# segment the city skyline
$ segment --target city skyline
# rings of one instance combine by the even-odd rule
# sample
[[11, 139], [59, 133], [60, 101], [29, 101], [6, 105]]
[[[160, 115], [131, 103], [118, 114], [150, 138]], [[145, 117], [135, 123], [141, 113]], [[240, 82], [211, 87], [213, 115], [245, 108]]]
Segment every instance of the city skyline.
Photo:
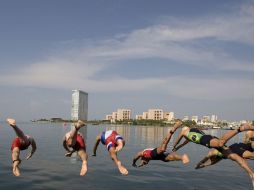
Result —
[[0, 120], [10, 117], [25, 121], [40, 118], [70, 118], [71, 96], [71, 89], [81, 89], [89, 94], [88, 116], [89, 120], [104, 118], [107, 113], [120, 107], [127, 107], [135, 111], [135, 115], [152, 107], [158, 107], [164, 110], [174, 110], [175, 117], [182, 118], [186, 115], [211, 115], [215, 113], [221, 118], [229, 121], [246, 120], [253, 120], [254, 94], [254, 4], [251, 0], [240, 1], [236, 0], [206, 1], [201, 0], [155, 1], [150, 0], [130, 1], [103, 0], [87, 1], [78, 1], [57, 0], [53, 2], [48, 0], [42, 1], [25, 0], [21, 1], [1, 1], [0, 6], [1, 41], [0, 48], [0, 85], [1, 89], [0, 98]]
[[[224, 121], [224, 119], [222, 118], [218, 118], [218, 114], [217, 116], [215, 112], [214, 114], [208, 115], [204, 113], [203, 115], [185, 115], [181, 118], [173, 116], [175, 115], [175, 112], [173, 110], [169, 111], [164, 110], [159, 108], [149, 108], [148, 110], [144, 110], [142, 113], [136, 114], [137, 115], [132, 114], [133, 110], [126, 108], [118, 108], [117, 110], [110, 112], [105, 115], [105, 119], [108, 120], [120, 120], [138, 119], [136, 120], [142, 119], [146, 119], [159, 120], [166, 119], [170, 121], [175, 119], [188, 120], [196, 120], [194, 121], [202, 120], [213, 121], [211, 122], [220, 121]], [[123, 117], [123, 113], [121, 112], [126, 112], [126, 114], [129, 115], [125, 118]], [[155, 118], [155, 115], [157, 114], [158, 118]], [[120, 116], [118, 119], [118, 115], [120, 114]], [[159, 113], [154, 113], [156, 112], [161, 112]], [[150, 113], [150, 118], [149, 116]]]

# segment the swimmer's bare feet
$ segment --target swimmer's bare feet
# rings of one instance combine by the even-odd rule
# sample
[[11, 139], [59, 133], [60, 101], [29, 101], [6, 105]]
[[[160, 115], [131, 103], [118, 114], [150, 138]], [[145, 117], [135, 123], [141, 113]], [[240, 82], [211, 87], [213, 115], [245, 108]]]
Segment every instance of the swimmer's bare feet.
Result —
[[182, 157], [182, 160], [183, 164], [188, 164], [190, 160], [189, 159], [188, 155], [186, 154], [185, 153]]
[[20, 160], [15, 160], [13, 163], [13, 174], [18, 177], [19, 175], [20, 177], [20, 171], [19, 166], [21, 162]]
[[253, 172], [250, 176], [252, 181], [253, 189], [254, 190], [254, 178], [253, 174], [254, 176]]
[[126, 175], [128, 175], [128, 170], [123, 166], [122, 165], [120, 161], [118, 161], [117, 165], [119, 170], [121, 174]]
[[82, 176], [86, 175], [87, 171], [87, 161], [83, 161], [82, 163], [82, 167], [80, 172], [80, 176]]
[[15, 119], [9, 118], [6, 119], [6, 120], [9, 125], [14, 125], [15, 127], [16, 123]]
[[78, 121], [78, 122], [74, 124], [74, 125], [76, 129], [77, 130], [78, 130], [82, 127], [86, 126], [86, 125], [83, 121], [79, 120]]
[[181, 126], [183, 123], [180, 119], [177, 119], [176, 123], [175, 123], [177, 127]]
[[174, 126], [173, 127], [172, 131], [170, 132], [171, 134], [175, 132], [178, 128], [182, 126], [183, 122], [181, 120], [177, 119]]

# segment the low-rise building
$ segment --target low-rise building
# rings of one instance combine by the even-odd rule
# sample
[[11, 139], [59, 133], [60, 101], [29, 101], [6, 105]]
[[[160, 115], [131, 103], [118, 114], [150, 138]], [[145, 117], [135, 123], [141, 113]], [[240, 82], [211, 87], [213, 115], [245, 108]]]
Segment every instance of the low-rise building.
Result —
[[165, 112], [161, 109], [150, 109], [146, 112], [145, 113], [144, 111], [142, 115], [136, 115], [136, 119], [142, 120], [140, 119], [147, 120], [161, 120], [172, 121], [174, 118], [174, 112]]
[[148, 120], [148, 112], [143, 112], [142, 119], [146, 120], [147, 118]]
[[143, 119], [143, 115], [136, 115], [135, 119], [136, 117], [136, 120], [142, 120]]
[[167, 121], [172, 121], [174, 118], [174, 112], [164, 112], [164, 114], [163, 118]]
[[188, 121], [189, 120], [189, 116], [184, 116], [182, 120], [184, 121]]
[[106, 115], [106, 120], [110, 120], [112, 122], [120, 121], [129, 120], [131, 119], [131, 110], [129, 109], [119, 109], [115, 112], [111, 112], [113, 113], [110, 115]]
[[110, 115], [106, 115], [106, 120], [107, 120], [111, 121], [113, 117], [112, 118], [112, 114]]
[[117, 120], [121, 121], [126, 120], [130, 120], [131, 118], [131, 110], [129, 109], [118, 109], [117, 112]]
[[198, 116], [192, 116], [192, 119], [191, 120], [196, 122], [197, 124], [198, 122]]
[[164, 115], [163, 114], [163, 110], [161, 109], [149, 109], [148, 112], [148, 119], [153, 120], [162, 120]]

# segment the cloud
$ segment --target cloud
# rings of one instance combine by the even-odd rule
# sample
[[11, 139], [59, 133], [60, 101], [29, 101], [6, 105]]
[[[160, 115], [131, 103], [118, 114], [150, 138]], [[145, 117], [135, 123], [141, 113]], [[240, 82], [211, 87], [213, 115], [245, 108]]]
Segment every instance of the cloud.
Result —
[[192, 99], [211, 100], [223, 100], [246, 99], [253, 99], [254, 95], [254, 84], [252, 80], [245, 79], [223, 78], [215, 78], [217, 79], [202, 78], [204, 79], [187, 77], [181, 76], [183, 77], [177, 76], [179, 77], [173, 77], [168, 79], [167, 84], [170, 88], [166, 89], [169, 94], [184, 98]]
[[29, 65], [25, 65], [24, 68], [7, 73], [2, 73], [0, 77], [0, 85], [7, 85], [32, 86], [39, 87], [68, 89], [72, 89], [84, 87], [89, 91], [95, 92], [102, 91], [106, 92], [123, 91], [135, 91], [155, 89], [168, 89], [168, 93], [178, 96], [195, 98], [199, 96], [206, 99], [243, 97], [248, 98], [253, 97], [253, 81], [246, 79], [236, 79], [232, 76], [228, 78], [221, 76], [215, 79], [205, 79], [198, 76], [189, 77], [181, 76], [174, 78], [167, 77], [158, 79], [150, 77], [141, 79], [117, 77], [112, 73], [105, 79], [101, 80], [97, 78], [98, 73], [103, 72], [105, 68], [120, 63], [138, 59], [156, 58], [169, 60], [169, 65], [171, 60], [178, 62], [180, 67], [184, 68], [185, 65], [194, 65], [199, 67], [212, 68], [222, 71], [243, 71], [254, 72], [254, 64], [250, 61], [241, 60], [218, 44], [226, 44], [230, 42], [235, 42], [252, 46], [254, 45], [254, 4], [249, 4], [241, 7], [238, 11], [234, 12], [229, 15], [210, 16], [193, 19], [187, 19], [169, 18], [167, 22], [160, 23], [149, 27], [135, 30], [103, 41], [87, 41], [81, 46], [80, 41], [75, 49], [75, 42], [62, 52], [48, 57], [43, 60]]
[[254, 71], [254, 67], [253, 62], [240, 59], [234, 54], [229, 52], [224, 46], [230, 46], [232, 45], [227, 43], [236, 43], [253, 46], [254, 44], [254, 13], [254, 4], [243, 5], [237, 12], [226, 15], [203, 17], [196, 19], [185, 19], [169, 18], [167, 22], [164, 21], [164, 24], [158, 24], [145, 28], [135, 30], [129, 33], [113, 39], [106, 40], [90, 52], [97, 57], [108, 61], [115, 62], [124, 60], [128, 60], [150, 58], [160, 58], [174, 60], [183, 64], [195, 65], [202, 67], [209, 67], [212, 65], [219, 70], [225, 70], [232, 71], [236, 70], [249, 71]]

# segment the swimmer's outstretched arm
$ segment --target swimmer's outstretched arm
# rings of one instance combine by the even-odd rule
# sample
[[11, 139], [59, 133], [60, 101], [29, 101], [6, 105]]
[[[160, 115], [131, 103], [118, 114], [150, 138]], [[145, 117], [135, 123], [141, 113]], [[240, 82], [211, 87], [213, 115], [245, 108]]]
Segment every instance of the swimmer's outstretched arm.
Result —
[[204, 157], [196, 166], [195, 169], [198, 169], [213, 165], [217, 163], [223, 159], [215, 156], [211, 157], [206, 157], [208, 156]]
[[76, 151], [74, 150], [70, 150], [67, 145], [66, 142], [65, 138], [63, 141], [63, 146], [66, 151], [65, 156], [67, 157], [71, 157], [71, 155]]
[[174, 141], [173, 150], [175, 149], [175, 148], [179, 143], [184, 136], [183, 133], [183, 129], [178, 136], [175, 142]]
[[195, 169], [198, 169], [213, 165], [217, 163], [222, 160], [222, 157], [216, 156], [220, 153], [219, 152], [218, 150], [211, 150], [196, 166]]
[[186, 144], [190, 142], [190, 141], [186, 139], [183, 143], [178, 146], [173, 146], [172, 152], [173, 151], [174, 152], [178, 150], [182, 147], [186, 145]]
[[29, 154], [26, 158], [27, 160], [30, 159], [35, 152], [37, 147], [36, 146], [35, 140], [34, 139], [30, 137], [30, 140], [32, 148], [30, 153]]
[[137, 167], [136, 163], [137, 161], [138, 159], [139, 161], [139, 157], [140, 159], [143, 155], [143, 151], [139, 151], [141, 152], [138, 152], [136, 156], [134, 157], [132, 165], [133, 167]]
[[93, 155], [91, 156], [96, 156], [96, 154], [97, 148], [99, 144], [101, 139], [100, 140], [100, 136], [99, 134], [96, 138], [96, 141], [93, 148]]
[[148, 164], [149, 161], [146, 161], [142, 160], [140, 165], [137, 167], [141, 167]]
[[64, 148], [67, 152], [71, 152], [71, 151], [68, 147], [66, 141], [67, 140], [63, 140], [63, 143], [62, 144]]

